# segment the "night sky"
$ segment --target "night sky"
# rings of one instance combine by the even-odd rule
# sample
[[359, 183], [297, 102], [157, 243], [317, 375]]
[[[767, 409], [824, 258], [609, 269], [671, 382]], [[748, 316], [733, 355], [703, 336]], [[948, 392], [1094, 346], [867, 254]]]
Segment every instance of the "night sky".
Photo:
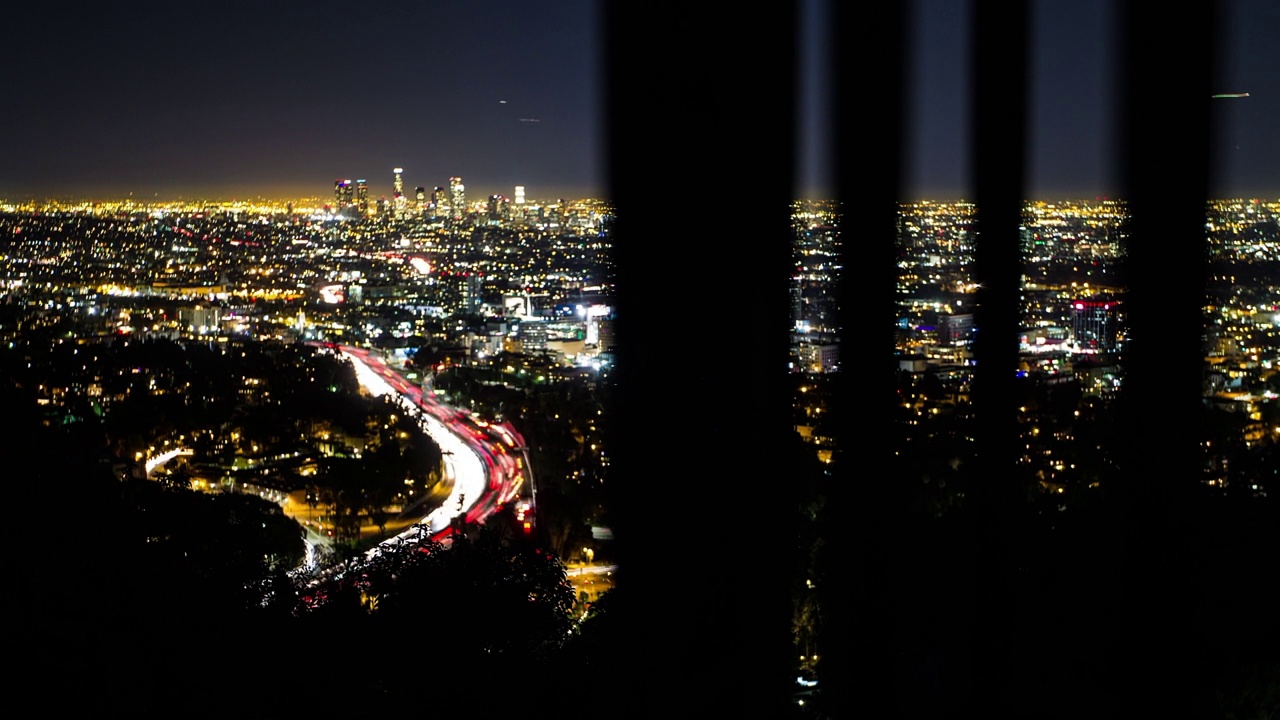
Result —
[[[1106, 0], [1040, 0], [1032, 3], [1026, 190], [1035, 199], [1084, 199], [1115, 195], [1119, 181], [1118, 99], [1117, 3]], [[1249, 92], [1249, 98], [1213, 101], [1214, 138], [1211, 147], [1213, 197], [1255, 197], [1280, 199], [1280, 4], [1270, 0], [1235, 0], [1222, 4], [1228, 9], [1218, 48], [1222, 63], [1214, 71], [1220, 82], [1214, 92]], [[908, 114], [904, 193], [911, 199], [960, 199], [970, 194], [968, 18], [971, 10], [966, 0], [917, 0], [911, 3]], [[819, 92], [810, 92], [802, 117], [801, 159], [802, 195], [830, 196], [830, 169], [823, 164], [825, 126], [820, 120], [825, 104]], [[821, 58], [822, 0], [805, 0], [808, 58]], [[821, 87], [821, 76], [807, 87]], [[1157, 12], [1177, 11], [1163, 5]]]
[[[532, 200], [605, 196], [607, 192], [603, 100], [601, 5], [593, 0], [437, 0], [373, 6], [327, 0], [258, 3], [193, 1], [66, 5], [32, 2], [6, 8], [0, 34], [5, 60], [0, 66], [0, 200], [36, 197], [148, 199], [330, 197], [335, 178], [368, 179], [372, 198], [391, 195], [392, 168], [403, 167], [406, 187], [446, 185], [450, 176], [462, 176], [470, 197], [509, 194], [521, 183]], [[1088, 198], [1115, 193], [1116, 177], [1114, 20], [1107, 0], [1034, 2], [1028, 192], [1039, 199]], [[1250, 92], [1249, 98], [1215, 101], [1214, 196], [1280, 198], [1280, 4], [1264, 0], [1235, 0], [1224, 34], [1220, 92]], [[906, 195], [939, 199], [962, 198], [968, 191], [966, 1], [917, 0], [912, 23], [914, 42]], [[802, 112], [798, 196], [830, 196], [824, 124], [815, 120], [826, 104], [820, 93], [808, 92]], [[821, 0], [804, 0], [814, 32], [822, 21]], [[812, 35], [804, 44], [816, 58], [824, 47]], [[812, 91], [824, 81], [819, 75], [805, 82]]]
[[447, 186], [450, 176], [461, 176], [470, 198], [512, 193], [522, 183], [530, 199], [599, 195], [604, 181], [600, 131], [600, 28], [596, 4], [590, 0], [460, 0], [367, 4], [321, 0], [269, 2], [187, 1], [64, 4], [27, 2], [19, 9], [7, 4], [0, 30], [0, 84], [7, 96], [0, 117], [0, 197], [132, 193], [136, 197], [331, 197], [334, 179], [368, 179], [371, 199], [392, 194], [393, 167], [403, 167], [405, 188]]

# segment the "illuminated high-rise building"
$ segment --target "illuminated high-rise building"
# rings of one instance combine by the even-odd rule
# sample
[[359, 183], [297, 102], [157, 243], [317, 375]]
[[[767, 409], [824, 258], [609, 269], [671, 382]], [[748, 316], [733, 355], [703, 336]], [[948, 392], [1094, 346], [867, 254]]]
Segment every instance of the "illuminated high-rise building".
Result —
[[393, 210], [395, 217], [400, 218], [404, 217], [407, 204], [407, 199], [404, 194], [403, 176], [402, 178], [403, 169], [397, 166], [394, 170], [393, 196], [392, 198]]
[[350, 190], [350, 180], [336, 179], [334, 187], [334, 213], [341, 212], [345, 207], [347, 203], [347, 196]]
[[449, 180], [449, 187], [451, 211], [451, 216], [455, 219], [462, 219], [465, 212], [465, 190], [461, 177], [451, 177]]
[[357, 207], [361, 215], [367, 215], [369, 210], [368, 187], [366, 179], [356, 179], [356, 197]]
[[417, 214], [421, 216], [425, 214], [427, 206], [427, 199], [425, 187], [419, 185], [415, 190], [416, 208]]
[[510, 218], [510, 201], [506, 196], [499, 194], [489, 196], [487, 209], [490, 222], [507, 222]]
[[521, 185], [514, 188], [514, 196], [515, 198], [514, 207], [508, 207], [507, 212], [507, 220], [522, 224], [525, 222], [525, 187]]
[[472, 314], [479, 312], [483, 302], [483, 279], [480, 273], [469, 272], [464, 274], [462, 288], [462, 306], [465, 313]]
[[450, 202], [447, 190], [439, 186], [435, 186], [431, 194], [432, 214], [433, 217], [442, 218], [450, 216]]
[[1082, 352], [1112, 352], [1118, 348], [1118, 302], [1111, 300], [1077, 300], [1072, 303], [1072, 329], [1075, 343]]

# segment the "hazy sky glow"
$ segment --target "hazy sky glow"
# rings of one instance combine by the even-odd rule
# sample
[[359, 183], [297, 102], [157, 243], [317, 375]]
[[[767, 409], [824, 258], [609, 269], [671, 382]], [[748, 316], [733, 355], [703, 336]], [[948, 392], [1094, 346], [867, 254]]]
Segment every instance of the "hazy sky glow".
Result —
[[[88, 5], [73, 12], [50, 2], [8, 6], [0, 34], [7, 59], [0, 67], [5, 100], [0, 111], [0, 200], [39, 197], [232, 198], [329, 197], [335, 178], [368, 179], [372, 197], [390, 196], [393, 167], [403, 167], [406, 187], [446, 185], [450, 176], [461, 176], [473, 198], [526, 186], [529, 198], [604, 197], [607, 180], [602, 54], [605, 37], [598, 0], [428, 0], [374, 9], [328, 0], [239, 3], [195, 1]], [[1116, 192], [1114, 4], [1105, 0], [1039, 0], [1033, 4], [1027, 189], [1036, 198], [1087, 198]], [[1280, 113], [1280, 4], [1265, 0], [1233, 0], [1222, 42], [1221, 92], [1249, 92], [1249, 98], [1214, 101], [1214, 191], [1217, 196], [1280, 197], [1280, 143], [1274, 120]], [[955, 199], [969, 194], [967, 0], [916, 0], [911, 3], [913, 43], [904, 191], [908, 197]], [[831, 197], [825, 96], [811, 91], [802, 107], [798, 195]], [[826, 0], [805, 0], [808, 57], [821, 59]], [[810, 91], [823, 87], [824, 72], [803, 80]]]

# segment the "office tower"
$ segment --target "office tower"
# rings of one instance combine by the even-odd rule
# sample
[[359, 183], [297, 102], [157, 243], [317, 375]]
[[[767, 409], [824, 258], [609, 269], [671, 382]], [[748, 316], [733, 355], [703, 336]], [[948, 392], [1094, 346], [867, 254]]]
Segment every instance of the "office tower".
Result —
[[509, 219], [521, 224], [525, 221], [525, 186], [515, 186], [515, 203], [514, 208], [509, 208]]
[[444, 187], [436, 186], [433, 190], [431, 195], [432, 211], [432, 217], [440, 218], [449, 216], [449, 208], [450, 204], [447, 192]]
[[465, 273], [462, 289], [462, 302], [465, 313], [472, 314], [479, 313], [483, 300], [483, 285], [482, 276], [478, 273]]
[[973, 341], [974, 333], [974, 313], [955, 313], [940, 315], [938, 319], [938, 339], [940, 344], [951, 347], [955, 347], [967, 345]]
[[508, 203], [506, 197], [500, 194], [493, 194], [488, 199], [487, 208], [489, 220], [494, 221], [505, 220]]
[[1072, 303], [1072, 327], [1075, 345], [1082, 352], [1111, 352], [1117, 350], [1118, 324], [1118, 301], [1100, 301], [1078, 300]]
[[335, 213], [341, 212], [344, 207], [346, 191], [350, 184], [350, 180], [336, 179], [334, 186], [334, 204], [333, 209]]
[[356, 199], [358, 209], [361, 215], [367, 215], [369, 208], [368, 191], [367, 180], [363, 179], [356, 179]]
[[425, 187], [419, 186], [415, 188], [416, 211], [419, 216], [426, 214], [427, 200]]
[[449, 190], [450, 196], [451, 214], [454, 219], [462, 219], [465, 212], [465, 190], [461, 177], [451, 177], [449, 180]]
[[393, 211], [396, 218], [403, 218], [407, 204], [407, 199], [404, 194], [403, 189], [404, 188], [402, 175], [403, 169], [399, 167], [394, 168], [393, 203]]

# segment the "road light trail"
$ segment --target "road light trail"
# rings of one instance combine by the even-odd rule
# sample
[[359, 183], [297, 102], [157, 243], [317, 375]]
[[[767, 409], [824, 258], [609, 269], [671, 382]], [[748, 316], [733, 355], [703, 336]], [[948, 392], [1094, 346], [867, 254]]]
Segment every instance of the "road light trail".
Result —
[[[428, 534], [435, 535], [448, 527], [453, 518], [464, 513], [482, 497], [486, 484], [484, 469], [479, 453], [458, 434], [429, 412], [420, 412], [418, 419], [422, 428], [439, 447], [442, 453], [446, 478], [453, 482], [450, 494], [444, 502], [420, 521]], [[404, 405], [406, 401], [401, 393], [388, 382], [384, 376], [370, 366], [368, 356], [362, 356], [345, 348], [339, 351], [341, 356], [352, 361], [360, 386], [376, 397], [388, 396]], [[415, 536], [422, 531], [416, 528], [404, 532], [384, 544]], [[464, 503], [467, 498], [472, 499], [470, 504]]]
[[193, 455], [193, 450], [186, 448], [175, 448], [149, 459], [145, 463], [145, 472], [146, 476], [150, 477], [156, 468], [161, 465], [178, 456], [189, 456]]
[[450, 493], [445, 501], [408, 529], [382, 542], [367, 552], [368, 559], [375, 559], [384, 549], [424, 536], [442, 539], [449, 533], [456, 518], [463, 517], [468, 522], [482, 522], [516, 496], [525, 478], [523, 461], [513, 459], [504, 443], [514, 449], [524, 446], [522, 441], [509, 426], [491, 424], [424, 397], [420, 389], [407, 382], [366, 351], [346, 346], [332, 348], [341, 356], [351, 361], [360, 386], [376, 397], [388, 396], [414, 417], [441, 450], [446, 479], [450, 482]]

